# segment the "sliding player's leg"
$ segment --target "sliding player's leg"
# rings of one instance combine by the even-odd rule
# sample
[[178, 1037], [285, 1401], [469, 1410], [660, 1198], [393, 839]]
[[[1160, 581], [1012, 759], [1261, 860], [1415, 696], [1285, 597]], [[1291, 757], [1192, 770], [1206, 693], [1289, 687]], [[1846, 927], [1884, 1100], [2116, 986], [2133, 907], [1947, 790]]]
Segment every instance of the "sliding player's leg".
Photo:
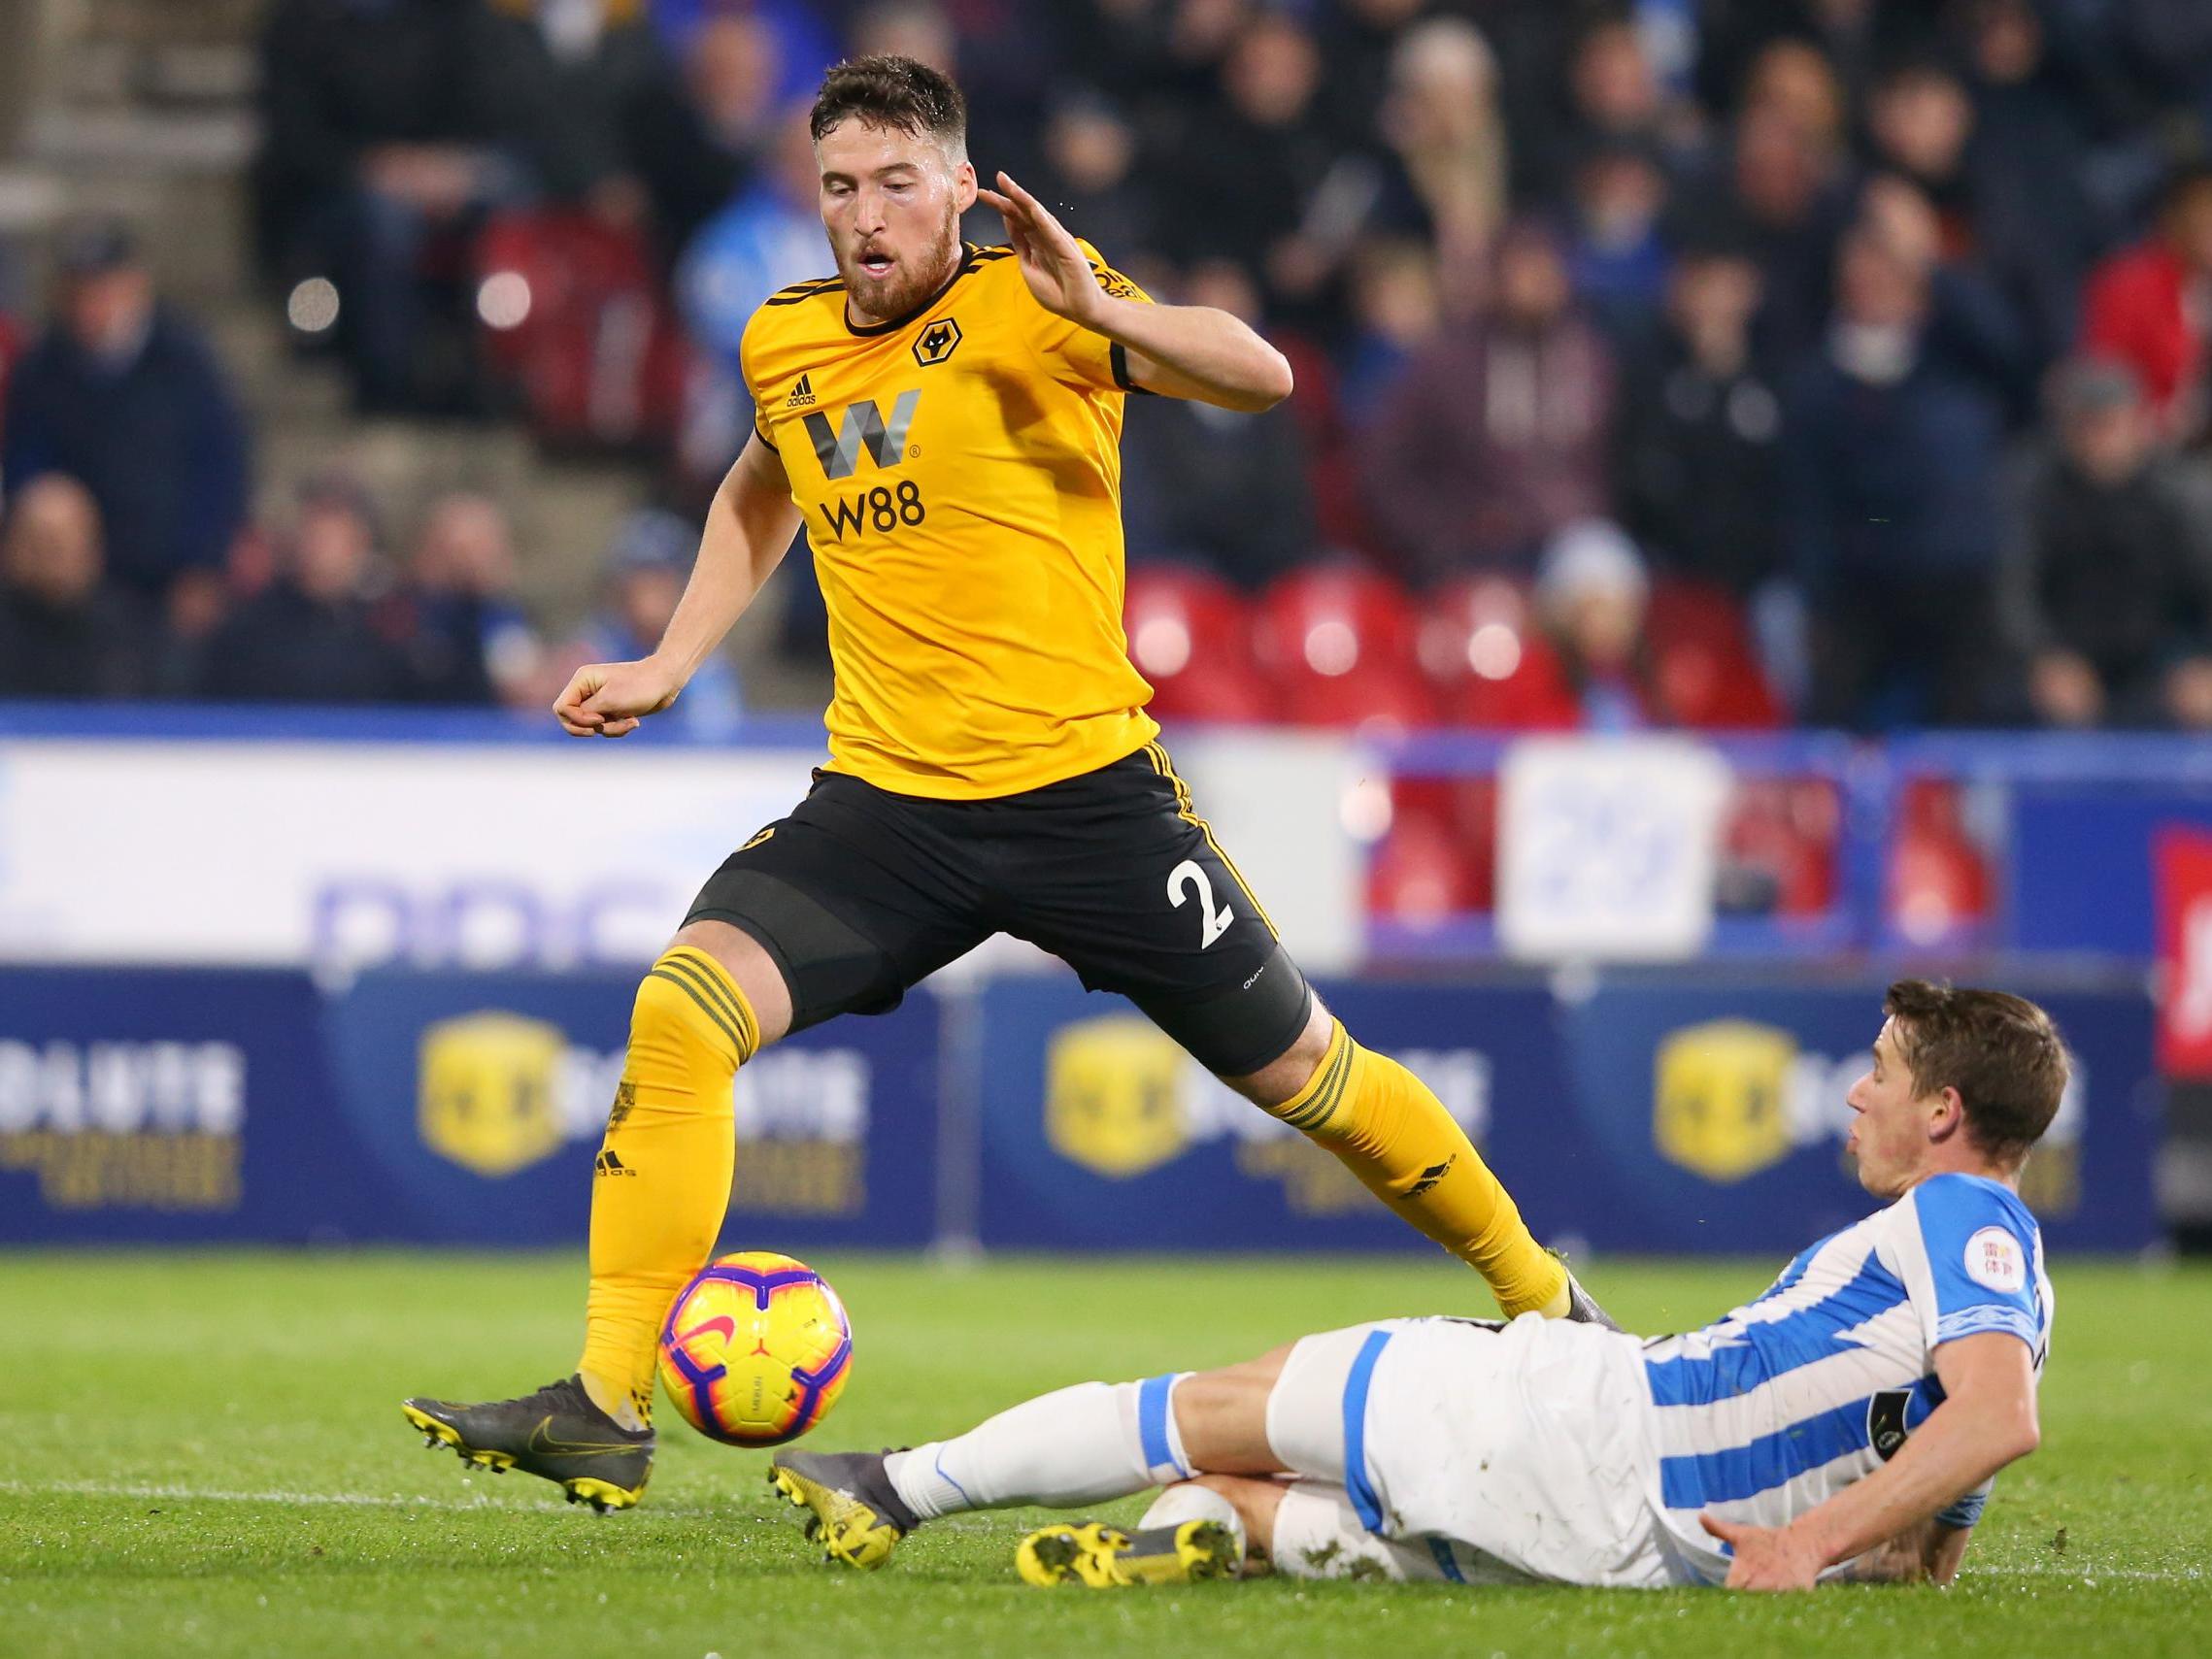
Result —
[[895, 820], [895, 801], [852, 779], [824, 779], [793, 814], [752, 840], [708, 880], [672, 945], [640, 980], [625, 1065], [594, 1169], [585, 1347], [576, 1374], [523, 1398], [467, 1406], [421, 1398], [404, 1404], [408, 1421], [471, 1463], [542, 1475], [600, 1508], [629, 1508], [643, 1494], [654, 1450], [650, 1414], [660, 1325], [677, 1291], [711, 1256], [728, 1206], [735, 1158], [733, 1084], [740, 1066], [775, 1039], [846, 1012], [883, 1012], [898, 1005], [907, 986], [977, 944], [988, 930], [975, 919], [974, 892], [935, 858], [923, 869], [899, 856], [911, 844]]
[[1205, 1374], [1172, 1374], [1123, 1383], [1087, 1382], [1059, 1389], [1014, 1406], [960, 1435], [891, 1453], [784, 1452], [771, 1467], [770, 1480], [793, 1502], [812, 1510], [807, 1531], [831, 1559], [864, 1569], [882, 1565], [904, 1534], [931, 1519], [970, 1510], [1022, 1506], [1078, 1509], [1189, 1478], [1202, 1470], [1265, 1474], [1283, 1471], [1266, 1443], [1265, 1412], [1270, 1382], [1289, 1348], [1244, 1365]]

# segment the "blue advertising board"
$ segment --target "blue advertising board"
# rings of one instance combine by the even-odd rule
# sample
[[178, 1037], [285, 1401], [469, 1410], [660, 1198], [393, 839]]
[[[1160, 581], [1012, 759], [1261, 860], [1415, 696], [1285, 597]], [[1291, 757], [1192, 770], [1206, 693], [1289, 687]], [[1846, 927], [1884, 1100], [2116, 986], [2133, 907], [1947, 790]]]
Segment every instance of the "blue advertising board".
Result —
[[[1880, 980], [1790, 987], [1769, 979], [1674, 984], [1627, 978], [1567, 1002], [1539, 982], [1465, 986], [1345, 981], [1320, 989], [1364, 1045], [1395, 1055], [1430, 1084], [1505, 1180], [1539, 1236], [1621, 1250], [1790, 1252], [1875, 1208], [1843, 1162], [1847, 1091], [1880, 1024]], [[1429, 1246], [1377, 1206], [1340, 1166], [1210, 1078], [1130, 1009], [1055, 978], [996, 983], [985, 993], [982, 1109], [983, 1241], [991, 1246], [1274, 1249]], [[2140, 993], [2056, 992], [2044, 998], [2075, 1049], [2081, 1074], [2023, 1185], [2055, 1248], [2131, 1249], [2150, 1244], [2159, 1230], [2150, 1175], [2158, 1129], [2150, 1005]]]
[[[1615, 983], [1563, 1010], [1559, 1027], [1570, 1110], [1558, 1114], [1558, 1149], [1575, 1190], [1553, 1200], [1551, 1178], [1536, 1175], [1528, 1190], [1576, 1212], [1569, 1224], [1598, 1247], [1676, 1251], [1791, 1251], [1861, 1216], [1877, 1203], [1859, 1188], [1841, 1150], [1851, 1115], [1845, 1098], [1880, 1027], [1883, 980], [1798, 985], [1765, 982]], [[2047, 991], [2007, 981], [2050, 1010], [2075, 1056], [2077, 1072], [2051, 1131], [2024, 1173], [2023, 1190], [2054, 1249], [2135, 1249], [2152, 1243], [2159, 1229], [2151, 1172], [2160, 1124], [2150, 1002], [2139, 993]]]
[[[1055, 976], [999, 980], [986, 988], [982, 1012], [982, 1238], [992, 1247], [1302, 1249], [1384, 1248], [1422, 1244], [1333, 1159], [1221, 1084], [1120, 998], [1087, 994], [1070, 979]], [[1537, 1152], [1537, 1134], [1497, 1122], [1496, 1103], [1558, 1097], [1557, 1045], [1517, 1040], [1517, 1028], [1550, 1029], [1553, 999], [1539, 987], [1469, 993], [1458, 988], [1345, 983], [1324, 992], [1364, 1043], [1394, 1054], [1429, 1082], [1456, 1117], [1509, 1167]]]
[[[586, 1235], [593, 1154], [621, 1066], [633, 976], [380, 972], [324, 994], [303, 973], [218, 970], [0, 969], [0, 1243], [386, 1242], [577, 1247]], [[1533, 978], [1474, 985], [1347, 980], [1322, 989], [1362, 1042], [1408, 1063], [1471, 1133], [1541, 1236], [1618, 1250], [1788, 1252], [1871, 1208], [1841, 1161], [1846, 1093], [1879, 1023], [1881, 981], [1617, 976], [1567, 999]], [[1000, 979], [980, 992], [973, 1146], [950, 1185], [973, 1194], [981, 1241], [993, 1247], [1255, 1250], [1426, 1247], [1333, 1160], [1209, 1077], [1128, 1006], [1056, 976]], [[736, 1088], [737, 1165], [725, 1248], [921, 1247], [936, 1234], [943, 1083], [942, 1009], [926, 992], [884, 1017], [841, 1019], [780, 1044], [743, 1068]], [[2160, 1127], [2150, 1000], [2138, 989], [2096, 991], [2011, 982], [2051, 1008], [2079, 1062], [2077, 1080], [2023, 1184], [2056, 1249], [2135, 1249], [2158, 1235], [2150, 1174]]]
[[322, 1026], [323, 1001], [307, 975], [294, 971], [56, 969], [0, 969], [0, 1243], [305, 1242], [372, 1236], [381, 1232], [395, 1197], [329, 1106], [334, 1089]]
[[[339, 1112], [403, 1208], [397, 1233], [444, 1243], [503, 1245], [578, 1244], [586, 1238], [593, 1162], [621, 1068], [636, 976], [623, 974], [482, 974], [390, 970], [365, 975], [331, 1003], [328, 1015]], [[884, 1016], [843, 1019], [779, 1043], [741, 1069], [735, 1094], [738, 1153], [725, 1243], [728, 1248], [802, 1249], [821, 1245], [912, 1247], [928, 1243], [934, 1226], [938, 1024], [933, 1000], [924, 993]]]

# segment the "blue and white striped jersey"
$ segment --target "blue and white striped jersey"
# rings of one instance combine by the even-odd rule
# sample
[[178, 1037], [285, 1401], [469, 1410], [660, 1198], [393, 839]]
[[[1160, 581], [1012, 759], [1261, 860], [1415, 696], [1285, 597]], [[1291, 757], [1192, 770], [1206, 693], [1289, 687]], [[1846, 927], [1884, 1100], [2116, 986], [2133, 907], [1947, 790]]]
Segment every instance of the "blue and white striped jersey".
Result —
[[[1761, 1297], [1704, 1329], [1654, 1341], [1643, 1351], [1657, 1508], [1679, 1542], [1725, 1573], [1725, 1557], [1697, 1520], [1701, 1510], [1761, 1526], [1780, 1526], [1878, 1468], [1944, 1398], [1933, 1358], [1940, 1344], [1984, 1331], [2008, 1332], [2029, 1345], [2038, 1381], [2048, 1348], [2054, 1306], [2037, 1222], [2013, 1191], [1987, 1178], [1948, 1173], [1918, 1183], [1894, 1205], [1804, 1249]], [[1950, 1514], [1967, 1525], [1980, 1508], [1976, 1497]]]

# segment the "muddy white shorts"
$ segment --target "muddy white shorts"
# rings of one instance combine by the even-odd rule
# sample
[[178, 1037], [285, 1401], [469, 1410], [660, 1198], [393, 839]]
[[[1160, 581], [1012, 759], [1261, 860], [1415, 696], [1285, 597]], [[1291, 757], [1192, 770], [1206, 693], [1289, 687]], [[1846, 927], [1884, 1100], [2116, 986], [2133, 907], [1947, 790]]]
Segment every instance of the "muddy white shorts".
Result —
[[1631, 1337], [1528, 1314], [1509, 1324], [1444, 1318], [1391, 1320], [1317, 1335], [1297, 1342], [1268, 1401], [1266, 1433], [1277, 1457], [1303, 1479], [1289, 1492], [1277, 1519], [1276, 1566], [1290, 1574], [1492, 1581], [1531, 1578], [1596, 1586], [1660, 1586], [1703, 1581], [1679, 1556], [1647, 1501], [1639, 1344]]

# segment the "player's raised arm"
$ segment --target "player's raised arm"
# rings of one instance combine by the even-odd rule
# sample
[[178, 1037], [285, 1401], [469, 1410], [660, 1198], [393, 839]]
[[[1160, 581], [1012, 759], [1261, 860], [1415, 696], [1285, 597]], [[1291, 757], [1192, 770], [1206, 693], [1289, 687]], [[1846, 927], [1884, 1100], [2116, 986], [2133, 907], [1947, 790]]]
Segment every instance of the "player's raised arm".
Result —
[[1080, 245], [1056, 218], [1004, 172], [998, 173], [998, 189], [979, 189], [978, 197], [999, 212], [1027, 284], [1044, 309], [1110, 339], [1125, 351], [1131, 380], [1144, 389], [1245, 412], [1261, 412], [1284, 400], [1292, 390], [1292, 373], [1285, 356], [1240, 319], [1215, 308], [1149, 305], [1116, 297], [1103, 291]]
[[[1921, 1527], [1979, 1488], [2004, 1467], [2036, 1448], [2039, 1438], [2030, 1349], [2010, 1332], [1986, 1331], [1943, 1344], [1935, 1352], [1936, 1371], [1947, 1396], [1886, 1465], [1780, 1528], [1748, 1527], [1706, 1514], [1705, 1529], [1730, 1545], [1734, 1556], [1727, 1582], [1730, 1588], [1776, 1590], [1811, 1588], [1822, 1572]], [[1963, 1529], [1945, 1527], [1944, 1548], [1928, 1563], [1930, 1575], [1947, 1582], [1963, 1555]]]
[[697, 557], [684, 594], [654, 655], [635, 662], [586, 665], [575, 673], [553, 711], [569, 735], [619, 738], [636, 729], [643, 717], [671, 706], [692, 674], [742, 614], [788, 550], [799, 525], [782, 462], [773, 448], [754, 435], [728, 471], [709, 509]]

